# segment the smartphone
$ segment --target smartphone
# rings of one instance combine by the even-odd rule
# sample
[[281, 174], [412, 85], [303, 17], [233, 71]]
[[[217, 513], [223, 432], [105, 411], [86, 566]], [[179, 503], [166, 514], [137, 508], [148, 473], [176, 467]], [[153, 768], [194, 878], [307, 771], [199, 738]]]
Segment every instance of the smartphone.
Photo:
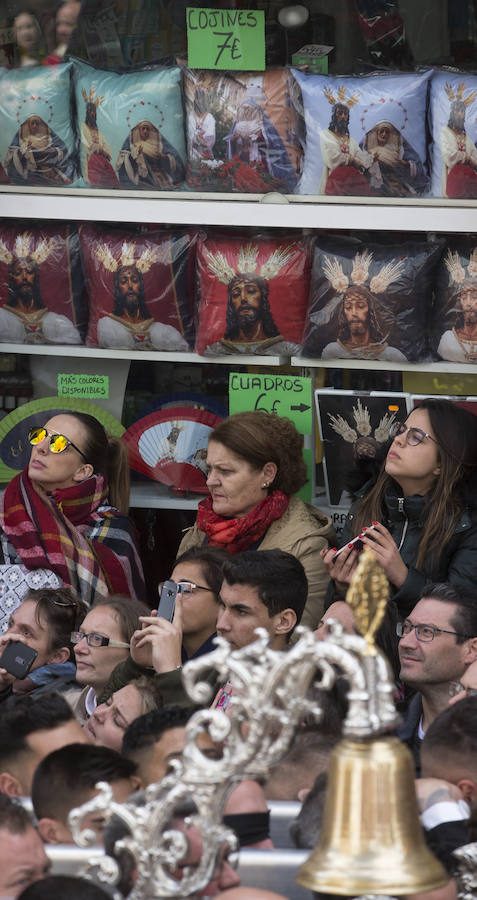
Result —
[[[362, 549], [363, 545], [359, 535], [351, 540], [338, 550], [334, 557], [334, 560], [341, 553], [352, 545], [356, 544], [359, 551]], [[372, 525], [367, 528], [367, 531], [373, 530], [374, 526]]]
[[163, 583], [161, 594], [157, 611], [157, 615], [166, 619], [171, 622], [173, 620], [175, 608], [175, 599], [178, 592], [178, 586], [174, 581], [168, 580]]
[[36, 650], [21, 642], [15, 641], [10, 641], [0, 657], [0, 668], [2, 668], [19, 679], [25, 678], [29, 672], [38, 654]]

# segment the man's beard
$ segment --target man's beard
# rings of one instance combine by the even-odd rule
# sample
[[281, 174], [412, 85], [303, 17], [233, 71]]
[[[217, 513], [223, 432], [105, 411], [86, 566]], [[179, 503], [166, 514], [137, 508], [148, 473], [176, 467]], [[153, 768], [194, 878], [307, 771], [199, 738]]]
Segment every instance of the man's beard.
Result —
[[349, 328], [352, 335], [363, 335], [366, 331], [366, 323], [359, 321], [353, 321], [349, 323]]
[[33, 302], [33, 287], [29, 283], [23, 284], [18, 288], [16, 293], [18, 298], [24, 303], [29, 303]]
[[238, 315], [239, 321], [240, 326], [248, 326], [256, 323], [260, 317], [257, 309], [250, 307], [242, 307], [239, 311]]
[[477, 310], [469, 310], [464, 312], [464, 325], [469, 326], [473, 326], [477, 325]]
[[131, 316], [136, 315], [139, 311], [139, 306], [137, 294], [129, 293], [124, 296], [124, 302], [123, 306], [124, 312]]
[[341, 120], [337, 120], [335, 123], [335, 129], [336, 133], [341, 134], [346, 134], [348, 129], [348, 122]]

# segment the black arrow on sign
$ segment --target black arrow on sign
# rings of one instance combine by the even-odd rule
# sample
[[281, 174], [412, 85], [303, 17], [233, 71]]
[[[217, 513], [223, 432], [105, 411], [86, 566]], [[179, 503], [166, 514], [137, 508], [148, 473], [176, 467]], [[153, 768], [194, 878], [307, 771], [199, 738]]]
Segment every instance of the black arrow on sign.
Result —
[[298, 405], [291, 405], [289, 410], [293, 410], [298, 411], [302, 413], [307, 410], [311, 408], [311, 407], [312, 406], [301, 403]]

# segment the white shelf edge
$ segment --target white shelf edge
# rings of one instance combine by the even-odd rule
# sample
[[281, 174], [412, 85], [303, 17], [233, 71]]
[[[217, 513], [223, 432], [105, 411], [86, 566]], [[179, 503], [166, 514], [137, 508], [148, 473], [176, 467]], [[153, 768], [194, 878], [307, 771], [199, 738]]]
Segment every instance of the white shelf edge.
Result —
[[0, 343], [0, 352], [29, 355], [57, 356], [62, 354], [66, 357], [83, 357], [107, 359], [181, 363], [265, 366], [274, 367], [285, 365], [300, 368], [335, 368], [384, 371], [434, 372], [465, 373], [477, 374], [477, 364], [459, 363], [444, 361], [424, 363], [382, 361], [365, 359], [340, 359], [324, 360], [317, 358], [247, 355], [236, 354], [227, 356], [215, 357], [202, 356], [195, 353], [184, 353], [149, 351], [111, 350], [80, 345], [36, 345]]
[[178, 192], [94, 191], [79, 189], [65, 190], [3, 186], [0, 190], [0, 216], [15, 218], [109, 222], [136, 222], [204, 226], [209, 225], [309, 229], [330, 229], [459, 233], [477, 231], [477, 215], [474, 201], [451, 201], [444, 198], [406, 199], [347, 197], [345, 201], [338, 197], [278, 195], [279, 202], [272, 202], [268, 195], [226, 194]]
[[130, 496], [130, 508], [158, 508], [192, 510], [196, 510], [199, 502], [206, 495], [193, 495], [186, 497], [178, 496], [164, 485], [152, 481], [148, 483], [139, 483], [131, 485]]
[[310, 368], [334, 368], [383, 371], [400, 371], [430, 373], [434, 372], [455, 373], [468, 373], [477, 375], [477, 364], [461, 363], [456, 363], [443, 360], [438, 362], [420, 363], [404, 362], [406, 363], [363, 359], [337, 359], [331, 360], [327, 359], [292, 357], [289, 364], [293, 367]]
[[92, 347], [87, 347], [83, 345], [39, 345], [0, 343], [0, 352], [30, 355], [57, 356], [62, 354], [66, 357], [86, 357], [117, 360], [125, 360], [148, 361], [177, 363], [181, 362], [190, 363], [238, 365], [279, 366], [289, 363], [289, 358], [280, 356], [257, 356], [250, 354], [215, 357], [202, 356], [192, 352], [176, 352], [115, 350]]

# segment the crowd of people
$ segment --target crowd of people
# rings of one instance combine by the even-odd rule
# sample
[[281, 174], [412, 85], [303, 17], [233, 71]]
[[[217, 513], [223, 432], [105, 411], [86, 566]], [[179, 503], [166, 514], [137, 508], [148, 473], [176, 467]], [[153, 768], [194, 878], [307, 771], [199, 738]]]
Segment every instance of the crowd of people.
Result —
[[[412, 895], [412, 900], [456, 900], [454, 850], [472, 840], [473, 815], [477, 806], [477, 604], [477, 506], [474, 482], [477, 463], [477, 418], [463, 407], [441, 398], [428, 398], [392, 428], [381, 466], [357, 492], [339, 548], [329, 518], [296, 495], [306, 480], [301, 437], [289, 420], [258, 411], [233, 414], [210, 433], [207, 456], [208, 496], [199, 503], [196, 523], [184, 536], [171, 571], [162, 574], [175, 594], [175, 610], [169, 620], [146, 606], [144, 576], [134, 527], [128, 516], [128, 464], [121, 441], [109, 438], [98, 421], [79, 412], [60, 413], [30, 431], [31, 456], [27, 467], [7, 485], [0, 507], [0, 608], [5, 624], [0, 644], [0, 794], [0, 898], [63, 896], [100, 898], [94, 885], [50, 887], [48, 844], [74, 844], [68, 812], [95, 796], [98, 781], [109, 783], [118, 804], [131, 797], [141, 806], [146, 787], [161, 780], [184, 751], [187, 721], [197, 708], [183, 688], [182, 669], [211, 650], [218, 634], [234, 651], [254, 643], [256, 627], [266, 630], [271, 648], [285, 654], [294, 641], [300, 622], [314, 631], [317, 640], [326, 639], [330, 619], [338, 620], [346, 633], [359, 630], [345, 594], [356, 570], [362, 546], [369, 548], [389, 580], [390, 598], [376, 642], [389, 660], [402, 721], [396, 735], [412, 751], [421, 821], [429, 845], [448, 871], [449, 883], [435, 891]], [[299, 847], [313, 847], [319, 834], [329, 755], [340, 739], [347, 704], [344, 678], [323, 701], [325, 712], [320, 724], [303, 720], [287, 753], [262, 782], [245, 779], [229, 793], [223, 819], [237, 834], [240, 847], [271, 848], [268, 800], [292, 800], [304, 803], [289, 838]], [[206, 894], [240, 888], [224, 847]], [[184, 812], [171, 823], [186, 834], [189, 848], [184, 867], [198, 863], [203, 840]], [[98, 814], [93, 814], [88, 824], [111, 854], [120, 834]], [[213, 705], [233, 715], [234, 684], [215, 683]], [[204, 733], [198, 749], [211, 760], [221, 758], [221, 745]], [[122, 866], [121, 893], [126, 897], [135, 884], [135, 867]], [[180, 880], [183, 867], [170, 874]]]

